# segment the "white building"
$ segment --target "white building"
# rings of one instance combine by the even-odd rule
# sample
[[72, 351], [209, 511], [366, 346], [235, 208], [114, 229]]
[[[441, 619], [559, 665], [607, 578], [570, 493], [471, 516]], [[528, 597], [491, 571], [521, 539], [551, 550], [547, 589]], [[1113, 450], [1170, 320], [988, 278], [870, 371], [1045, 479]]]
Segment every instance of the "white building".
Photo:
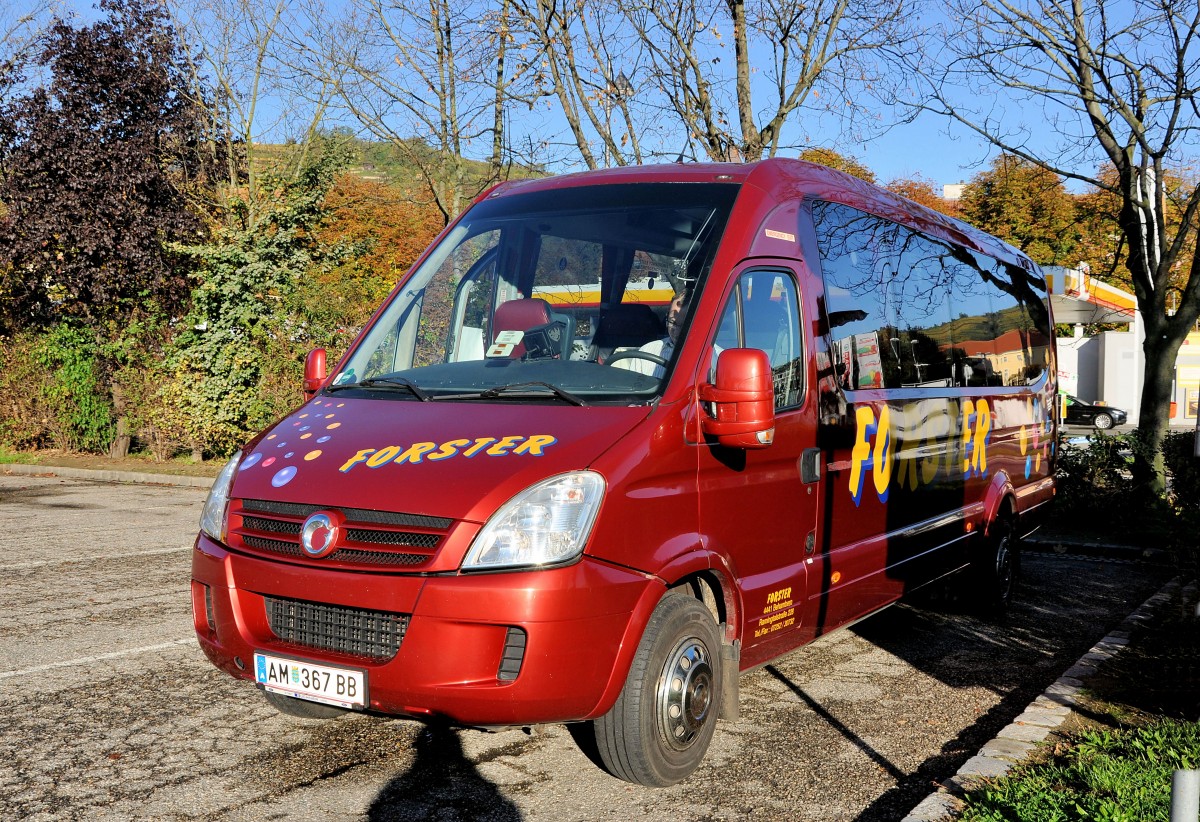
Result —
[[[1137, 424], [1144, 373], [1143, 339], [1144, 329], [1135, 296], [1095, 279], [1085, 272], [1045, 265], [1055, 323], [1075, 325], [1075, 334], [1070, 337], [1059, 337], [1057, 341], [1059, 389], [1089, 402], [1100, 402], [1127, 410], [1130, 424]], [[1200, 397], [1200, 333], [1191, 333], [1181, 348], [1176, 363], [1170, 424], [1195, 426]], [[1089, 323], [1127, 323], [1128, 330], [1107, 332], [1084, 338], [1082, 326]]]

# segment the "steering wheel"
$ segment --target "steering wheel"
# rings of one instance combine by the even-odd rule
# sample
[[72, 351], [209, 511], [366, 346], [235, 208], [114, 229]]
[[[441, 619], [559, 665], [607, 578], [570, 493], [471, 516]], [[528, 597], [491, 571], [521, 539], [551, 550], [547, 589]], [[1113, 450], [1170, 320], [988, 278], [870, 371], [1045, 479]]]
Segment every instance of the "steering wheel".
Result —
[[660, 356], [649, 352], [638, 349], [630, 349], [615, 353], [606, 360], [605, 364], [610, 366], [617, 361], [624, 359], [639, 359], [646, 360], [666, 368], [667, 364], [667, 360]]

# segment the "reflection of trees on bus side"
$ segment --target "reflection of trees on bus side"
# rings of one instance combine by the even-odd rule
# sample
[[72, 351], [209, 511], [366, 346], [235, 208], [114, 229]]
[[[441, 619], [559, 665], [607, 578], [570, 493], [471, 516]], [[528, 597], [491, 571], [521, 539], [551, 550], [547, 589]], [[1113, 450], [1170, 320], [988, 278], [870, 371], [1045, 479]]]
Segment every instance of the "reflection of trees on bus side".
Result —
[[826, 284], [828, 314], [836, 352], [840, 353], [843, 387], [946, 385], [976, 386], [1024, 383], [1038, 378], [1046, 368], [1049, 327], [1044, 281], [1031, 273], [838, 203], [814, 204], [814, 221]]

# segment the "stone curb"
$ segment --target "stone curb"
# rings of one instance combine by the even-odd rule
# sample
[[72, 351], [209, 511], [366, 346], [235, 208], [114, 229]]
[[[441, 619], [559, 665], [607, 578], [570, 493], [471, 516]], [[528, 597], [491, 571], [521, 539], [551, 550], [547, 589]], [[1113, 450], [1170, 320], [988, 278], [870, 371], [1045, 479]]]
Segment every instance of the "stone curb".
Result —
[[1083, 655], [1076, 664], [1032, 702], [1028, 708], [960, 768], [956, 774], [912, 809], [900, 822], [942, 822], [958, 818], [963, 806], [961, 795], [967, 791], [982, 786], [989, 780], [1004, 776], [1061, 726], [1072, 713], [1086, 679], [1097, 670], [1098, 665], [1118, 654], [1129, 642], [1130, 630], [1149, 618], [1169, 601], [1172, 592], [1181, 586], [1180, 578], [1175, 578], [1150, 597], [1118, 626]]
[[0, 471], [8, 475], [19, 475], [43, 477], [58, 477], [120, 483], [153, 484], [175, 486], [187, 486], [207, 489], [212, 487], [215, 478], [145, 472], [135, 472], [112, 470], [91, 469], [46, 465], [13, 463], [0, 465]]

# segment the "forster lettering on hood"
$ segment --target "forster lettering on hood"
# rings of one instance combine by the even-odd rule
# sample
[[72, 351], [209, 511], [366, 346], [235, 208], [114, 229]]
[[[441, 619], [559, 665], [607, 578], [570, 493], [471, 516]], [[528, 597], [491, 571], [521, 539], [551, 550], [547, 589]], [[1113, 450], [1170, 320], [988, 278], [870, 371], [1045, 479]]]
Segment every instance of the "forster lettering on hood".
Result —
[[545, 449], [555, 444], [558, 440], [552, 435], [512, 435], [501, 437], [482, 437], [471, 439], [455, 439], [439, 443], [431, 442], [419, 442], [408, 445], [390, 445], [377, 449], [368, 448], [360, 450], [340, 467], [339, 471], [344, 473], [359, 465], [375, 468], [391, 463], [419, 464], [426, 461], [432, 462], [458, 457], [472, 458], [480, 455], [492, 457], [515, 455], [542, 456]]

